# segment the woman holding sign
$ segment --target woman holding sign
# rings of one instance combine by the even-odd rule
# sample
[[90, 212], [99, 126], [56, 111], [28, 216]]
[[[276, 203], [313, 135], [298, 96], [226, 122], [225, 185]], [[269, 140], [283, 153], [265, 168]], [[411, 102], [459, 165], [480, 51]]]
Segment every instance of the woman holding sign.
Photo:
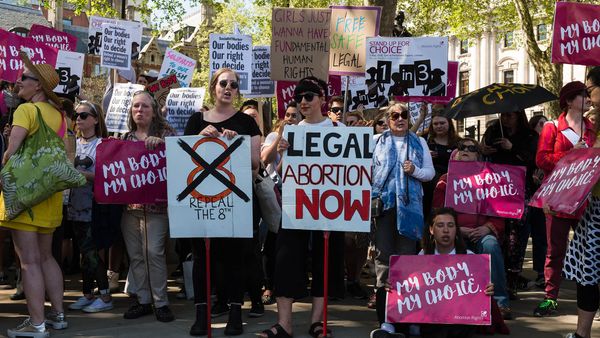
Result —
[[[168, 237], [169, 227], [166, 202], [161, 204], [129, 205], [123, 213], [121, 224], [123, 236], [130, 261], [130, 271], [134, 277], [136, 289], [129, 291], [137, 295], [137, 300], [124, 314], [124, 319], [134, 319], [153, 313], [153, 303], [156, 319], [162, 322], [169, 322], [174, 320], [174, 316], [168, 306], [167, 287], [167, 269], [165, 249]], [[175, 133], [160, 113], [157, 101], [147, 91], [139, 91], [133, 94], [129, 118], [129, 125], [130, 131], [123, 136], [124, 140], [144, 142], [147, 149], [151, 150], [163, 143], [165, 137], [175, 135]]]

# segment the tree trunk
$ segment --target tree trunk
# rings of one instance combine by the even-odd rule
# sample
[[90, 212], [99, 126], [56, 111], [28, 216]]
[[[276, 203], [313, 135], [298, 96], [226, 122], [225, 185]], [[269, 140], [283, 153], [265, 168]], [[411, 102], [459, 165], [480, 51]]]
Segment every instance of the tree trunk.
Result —
[[397, 5], [397, 0], [364, 0], [370, 6], [378, 6], [382, 7], [382, 12], [380, 21], [380, 25], [379, 36], [392, 36], [394, 25], [394, 20], [396, 15]]

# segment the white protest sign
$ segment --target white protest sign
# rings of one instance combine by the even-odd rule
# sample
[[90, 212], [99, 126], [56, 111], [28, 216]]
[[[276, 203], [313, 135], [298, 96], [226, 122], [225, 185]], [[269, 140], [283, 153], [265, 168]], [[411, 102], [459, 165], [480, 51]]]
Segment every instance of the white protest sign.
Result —
[[341, 76], [341, 83], [342, 97], [345, 97], [347, 87], [349, 96], [347, 104], [348, 111], [352, 111], [357, 110], [359, 105], [362, 104], [365, 109], [376, 108], [375, 102], [369, 102], [367, 95], [368, 88], [365, 82], [365, 77], [347, 76]]
[[194, 70], [196, 66], [196, 61], [183, 54], [168, 48], [167, 48], [165, 55], [159, 74], [159, 79], [167, 76], [171, 74], [175, 74], [179, 82], [181, 87], [189, 87], [192, 80]]
[[252, 50], [252, 40], [251, 36], [245, 35], [219, 34], [210, 34], [210, 50], [209, 55], [210, 75], [211, 79], [215, 71], [221, 68], [230, 68], [238, 74], [240, 78], [239, 89], [241, 94], [251, 94], [252, 68], [252, 61], [253, 57]]
[[102, 46], [100, 47], [101, 65], [103, 67], [127, 70], [131, 68], [131, 58], [137, 58], [135, 54], [139, 55], [139, 50], [140, 42], [138, 36], [141, 38], [142, 27], [140, 23], [125, 21], [120, 21], [115, 24], [107, 23], [102, 23]]
[[122, 133], [129, 131], [127, 123], [129, 115], [129, 111], [131, 106], [133, 94], [138, 91], [144, 90], [144, 86], [130, 83], [119, 83], [115, 84], [111, 100], [106, 115], [106, 126], [108, 131]]
[[381, 37], [367, 38], [367, 59], [366, 72], [367, 96], [370, 102], [374, 102], [379, 106], [385, 106], [388, 97], [412, 97], [435, 96], [447, 96], [446, 90], [448, 67], [448, 37], [395, 38]]
[[84, 54], [80, 53], [63, 50], [58, 50], [57, 59], [55, 68], [59, 76], [59, 85], [54, 90], [54, 92], [68, 95], [72, 97], [75, 97], [79, 95], [83, 77], [83, 67], [85, 56]]
[[284, 138], [289, 142], [289, 148], [284, 154], [282, 202], [282, 228], [289, 229], [367, 232], [370, 232], [371, 193], [371, 169], [374, 143], [373, 138], [373, 129], [361, 127], [327, 128], [312, 126], [291, 126], [286, 126]]
[[166, 137], [168, 210], [170, 235], [175, 238], [203, 237], [252, 238], [252, 176], [250, 156], [250, 136], [238, 136], [232, 139], [197, 136]]
[[270, 46], [253, 46], [252, 78], [251, 87], [251, 94], [244, 95], [248, 98], [253, 97], [275, 97], [275, 82], [270, 79], [271, 70], [270, 69]]
[[138, 59], [141, 44], [142, 34], [142, 27], [141, 23], [94, 16], [90, 16], [90, 20], [88, 34], [89, 37], [87, 47], [88, 45], [88, 53], [100, 55], [101, 53], [101, 48], [103, 44], [103, 33], [102, 24], [112, 24], [123, 27], [128, 27], [128, 30], [132, 36], [131, 53], [131, 59]]
[[[421, 107], [422, 102], [409, 102], [408, 105], [411, 125], [414, 125], [420, 115]], [[430, 126], [432, 117], [432, 104], [428, 103], [424, 103], [427, 105], [427, 113], [424, 120], [417, 130], [422, 131], [426, 130]]]
[[166, 100], [167, 116], [167, 120], [171, 127], [172, 127], [177, 131], [178, 135], [182, 135], [184, 131], [187, 122], [192, 114], [199, 111], [202, 107], [205, 95], [205, 88], [176, 88], [170, 90]]

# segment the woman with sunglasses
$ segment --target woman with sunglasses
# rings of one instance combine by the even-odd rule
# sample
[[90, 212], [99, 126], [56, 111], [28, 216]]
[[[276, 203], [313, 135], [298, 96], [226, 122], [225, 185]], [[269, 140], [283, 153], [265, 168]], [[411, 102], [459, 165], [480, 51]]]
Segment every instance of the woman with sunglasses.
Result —
[[[500, 218], [487, 216], [462, 213], [457, 213], [457, 220], [461, 227], [461, 234], [468, 247], [476, 253], [481, 254], [491, 254], [491, 279], [495, 286], [494, 297], [499, 307], [504, 319], [510, 319], [512, 315], [509, 305], [509, 299], [506, 287], [506, 279], [504, 265], [503, 253], [500, 245], [502, 241], [504, 233], [504, 220]], [[472, 138], [464, 138], [458, 142], [456, 151], [453, 160], [458, 161], [478, 161], [482, 158], [479, 143]], [[444, 207], [446, 190], [448, 178], [448, 174], [444, 174], [439, 180], [434, 192], [432, 207], [437, 208]]]
[[386, 109], [386, 119], [389, 129], [380, 134], [375, 136], [376, 143], [373, 155], [373, 161], [372, 198], [379, 198], [383, 204], [382, 213], [374, 218], [375, 227], [374, 240], [376, 253], [375, 262], [375, 269], [377, 277], [376, 288], [383, 287], [388, 280], [389, 260], [390, 255], [411, 255], [416, 254], [417, 242], [421, 239], [424, 223], [422, 197], [422, 183], [431, 180], [434, 176], [435, 172], [426, 141], [409, 130], [409, 114], [407, 105], [402, 103], [394, 103]]
[[[311, 293], [312, 297], [311, 325], [308, 331], [311, 337], [331, 337], [331, 331], [323, 332], [323, 325], [322, 321], [324, 305], [324, 276], [323, 272], [324, 248], [323, 231], [314, 231], [281, 229], [277, 235], [275, 268], [274, 277], [274, 294], [276, 298], [278, 313], [278, 323], [263, 332], [260, 336], [270, 338], [286, 338], [292, 336], [292, 305], [295, 299], [305, 298], [307, 291], [306, 278], [307, 274], [306, 267], [309, 245], [312, 249], [311, 253], [312, 261], [312, 274]], [[298, 125], [305, 126], [333, 127], [339, 124], [322, 115], [321, 108], [327, 101], [327, 83], [320, 79], [311, 76], [300, 80], [294, 91], [294, 99], [297, 103], [304, 118]], [[329, 266], [329, 296], [343, 299], [344, 293], [343, 274], [344, 232], [331, 232], [329, 241], [330, 245]], [[280, 139], [278, 150], [281, 154], [289, 148], [289, 144], [285, 139]]]
[[[214, 104], [214, 108], [202, 113], [198, 112], [192, 115], [185, 128], [185, 135], [200, 135], [210, 137], [226, 137], [230, 139], [238, 135], [246, 135], [251, 136], [251, 160], [253, 172], [259, 168], [260, 158], [260, 129], [253, 118], [238, 111], [234, 105], [235, 100], [239, 98], [239, 75], [234, 71], [228, 68], [221, 68], [212, 75], [209, 86], [209, 92]], [[245, 289], [244, 267], [247, 263], [245, 253], [252, 249], [254, 243], [252, 238], [220, 238], [212, 241], [211, 250], [214, 258], [223, 269], [223, 285], [230, 304], [228, 321], [225, 330], [225, 335], [243, 335], [243, 329], [241, 311]], [[196, 319], [190, 330], [190, 335], [199, 336], [208, 334], [206, 316], [207, 312], [206, 285], [205, 246], [203, 239], [192, 239], [192, 251], [194, 258], [193, 278], [194, 286], [194, 298], [196, 310]], [[228, 299], [218, 299], [222, 302]]]
[[[124, 319], [135, 319], [154, 312], [157, 320], [163, 322], [169, 322], [174, 320], [174, 316], [170, 309], [167, 294], [167, 268], [165, 251], [169, 228], [166, 203], [144, 204], [134, 204], [128, 205], [122, 216], [121, 225], [123, 236], [130, 261], [130, 269], [135, 281], [135, 288], [128, 291], [137, 295], [137, 299], [124, 314]], [[130, 129], [122, 138], [129, 141], [144, 142], [147, 149], [152, 150], [160, 144], [164, 143], [164, 137], [176, 135], [174, 131], [168, 124], [160, 112], [158, 103], [149, 92], [139, 91], [133, 94], [128, 124]]]
[[[99, 249], [94, 237], [98, 229], [94, 228], [93, 209], [93, 184], [95, 173], [96, 150], [102, 139], [108, 136], [101, 108], [97, 105], [88, 101], [81, 101], [76, 108], [76, 112], [74, 116], [77, 130], [77, 138], [76, 155], [74, 163], [75, 167], [83, 173], [87, 180], [87, 184], [82, 187], [71, 189], [67, 213], [67, 218], [73, 222], [73, 227], [82, 258], [81, 266], [82, 272], [83, 296], [69, 306], [69, 310], [82, 310], [89, 313], [105, 311], [113, 308], [112, 298], [109, 289], [106, 266], [102, 258], [99, 254]], [[93, 294], [94, 281], [98, 284], [100, 297], [96, 298]]]

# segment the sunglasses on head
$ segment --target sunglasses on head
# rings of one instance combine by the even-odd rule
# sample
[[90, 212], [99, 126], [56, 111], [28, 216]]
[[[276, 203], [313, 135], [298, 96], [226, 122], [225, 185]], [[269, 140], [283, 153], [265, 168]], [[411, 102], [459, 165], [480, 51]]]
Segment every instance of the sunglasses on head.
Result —
[[384, 126], [386, 125], [385, 121], [382, 121], [380, 120], [376, 122], [376, 125], [379, 126]]
[[237, 81], [232, 81], [223, 80], [219, 81], [219, 86], [222, 88], [226, 88], [228, 84], [229, 84], [232, 89], [238, 89], [239, 85]]
[[36, 78], [25, 74], [22, 74], [21, 76], [21, 80], [22, 82], [27, 80], [28, 79], [36, 81], [38, 81], [40, 80]]
[[304, 99], [308, 102], [310, 102], [316, 97], [320, 96], [319, 94], [312, 92], [306, 92], [302, 94], [297, 94], [294, 96], [294, 100], [298, 103], [302, 103], [302, 99]]
[[330, 110], [331, 112], [336, 114], [342, 112], [343, 108], [341, 107], [332, 107]]
[[395, 112], [391, 113], [390, 118], [392, 120], [398, 120], [399, 118], [406, 119], [404, 120], [408, 119], [408, 111], [404, 110], [400, 111], [402, 112]]
[[90, 112], [82, 112], [80, 113], [75, 113], [74, 116], [75, 120], [77, 120], [77, 118], [81, 118], [81, 120], [84, 120], [88, 118], [88, 116], [92, 116], [96, 117], [97, 116]]
[[458, 150], [461, 151], [475, 152], [478, 153], [478, 147], [475, 145], [462, 145], [458, 147]]

